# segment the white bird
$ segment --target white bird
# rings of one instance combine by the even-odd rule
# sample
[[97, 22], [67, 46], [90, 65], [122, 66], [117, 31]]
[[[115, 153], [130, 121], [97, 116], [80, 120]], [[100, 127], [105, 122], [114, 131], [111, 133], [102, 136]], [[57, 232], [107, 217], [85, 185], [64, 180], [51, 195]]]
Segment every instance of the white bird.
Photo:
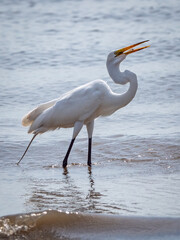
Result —
[[67, 152], [63, 161], [63, 167], [66, 168], [69, 155], [75, 140], [84, 125], [86, 125], [88, 134], [88, 157], [87, 164], [91, 167], [91, 159], [92, 137], [94, 125], [94, 120], [100, 116], [107, 116], [112, 114], [119, 109], [127, 105], [134, 97], [136, 93], [138, 85], [136, 74], [127, 70], [121, 72], [119, 68], [120, 63], [125, 59], [127, 55], [148, 47], [148, 46], [135, 49], [132, 48], [148, 41], [146, 40], [118, 50], [110, 53], [107, 58], [106, 64], [108, 72], [113, 81], [118, 84], [125, 84], [129, 83], [129, 87], [126, 93], [118, 94], [113, 92], [105, 81], [101, 80], [96, 80], [86, 84], [66, 93], [59, 98], [40, 105], [22, 118], [22, 126], [30, 126], [28, 133], [33, 133], [34, 135], [21, 158], [17, 164], [22, 160], [35, 137], [39, 134], [52, 130], [63, 128], [69, 128], [73, 127], [73, 136]]

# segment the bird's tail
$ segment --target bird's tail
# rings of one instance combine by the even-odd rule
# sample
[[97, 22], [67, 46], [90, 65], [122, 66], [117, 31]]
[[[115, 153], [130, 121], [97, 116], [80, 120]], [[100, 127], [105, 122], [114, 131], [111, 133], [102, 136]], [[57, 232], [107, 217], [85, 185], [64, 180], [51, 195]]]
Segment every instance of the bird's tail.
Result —
[[22, 124], [23, 126], [27, 126], [31, 125], [40, 114], [45, 110], [49, 108], [54, 105], [57, 101], [57, 99], [50, 101], [46, 103], [40, 105], [34, 109], [24, 116], [22, 120]]

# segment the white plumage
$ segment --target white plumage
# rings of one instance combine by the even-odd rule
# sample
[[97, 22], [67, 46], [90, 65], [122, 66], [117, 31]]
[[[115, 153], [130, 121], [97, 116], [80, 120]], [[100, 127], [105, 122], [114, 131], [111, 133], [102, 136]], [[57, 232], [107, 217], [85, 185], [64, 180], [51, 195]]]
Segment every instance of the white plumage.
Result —
[[110, 76], [116, 84], [123, 84], [130, 83], [128, 91], [122, 94], [117, 94], [113, 92], [105, 81], [101, 80], [96, 80], [74, 89], [61, 96], [61, 97], [40, 105], [22, 118], [22, 126], [30, 126], [28, 133], [33, 133], [34, 135], [25, 152], [18, 163], [18, 165], [23, 158], [35, 136], [50, 130], [54, 130], [58, 128], [67, 128], [74, 127], [72, 140], [63, 162], [63, 167], [66, 167], [68, 158], [75, 139], [80, 131], [83, 125], [86, 125], [88, 133], [89, 142], [88, 153], [88, 165], [91, 166], [91, 143], [94, 124], [94, 120], [100, 116], [105, 116], [110, 115], [119, 109], [127, 105], [134, 97], [136, 93], [138, 85], [137, 82], [137, 78], [135, 74], [127, 70], [123, 72], [120, 72], [119, 67], [120, 63], [125, 59], [127, 55], [145, 48], [149, 46], [136, 49], [131, 48], [145, 42], [144, 41], [113, 52], [108, 55], [106, 64]]
[[65, 94], [61, 97], [50, 102], [41, 105], [29, 113], [23, 118], [22, 123], [25, 126], [30, 125], [28, 133], [42, 133], [49, 130], [53, 130], [57, 128], [62, 128], [60, 127], [66, 128], [73, 127], [76, 121], [81, 121], [86, 124], [93, 120], [101, 115], [110, 115], [107, 113], [103, 113], [104, 108], [104, 104], [107, 105], [109, 99], [109, 105], [111, 102], [111, 91], [108, 85], [104, 81], [100, 80], [96, 80], [75, 89]]

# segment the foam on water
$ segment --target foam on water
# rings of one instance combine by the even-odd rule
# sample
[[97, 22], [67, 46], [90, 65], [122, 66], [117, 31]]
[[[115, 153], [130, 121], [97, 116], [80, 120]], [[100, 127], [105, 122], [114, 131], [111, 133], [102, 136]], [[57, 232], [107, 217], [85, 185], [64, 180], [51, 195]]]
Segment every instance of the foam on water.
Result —
[[14, 235], [17, 240], [26, 239], [54, 239], [52, 240], [61, 239], [131, 239], [129, 238], [138, 239], [170, 239], [177, 240], [180, 233], [179, 227], [180, 223], [180, 218], [161, 218], [125, 217], [102, 215], [83, 214], [49, 210], [45, 212], [22, 214], [0, 218], [0, 237], [4, 238], [8, 237], [9, 240], [14, 239]]

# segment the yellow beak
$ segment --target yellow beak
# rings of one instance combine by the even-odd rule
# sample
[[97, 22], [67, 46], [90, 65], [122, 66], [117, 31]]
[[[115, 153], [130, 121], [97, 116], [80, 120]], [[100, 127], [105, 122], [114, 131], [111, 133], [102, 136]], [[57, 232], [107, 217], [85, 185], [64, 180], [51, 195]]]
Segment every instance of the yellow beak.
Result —
[[115, 56], [116, 57], [124, 53], [125, 54], [127, 55], [135, 52], [139, 51], [148, 47], [150, 47], [150, 45], [143, 47], [135, 49], [132, 48], [135, 47], [141, 44], [149, 41], [150, 40], [146, 40], [141, 42], [140, 42], [129, 46], [118, 50], [114, 52]]

